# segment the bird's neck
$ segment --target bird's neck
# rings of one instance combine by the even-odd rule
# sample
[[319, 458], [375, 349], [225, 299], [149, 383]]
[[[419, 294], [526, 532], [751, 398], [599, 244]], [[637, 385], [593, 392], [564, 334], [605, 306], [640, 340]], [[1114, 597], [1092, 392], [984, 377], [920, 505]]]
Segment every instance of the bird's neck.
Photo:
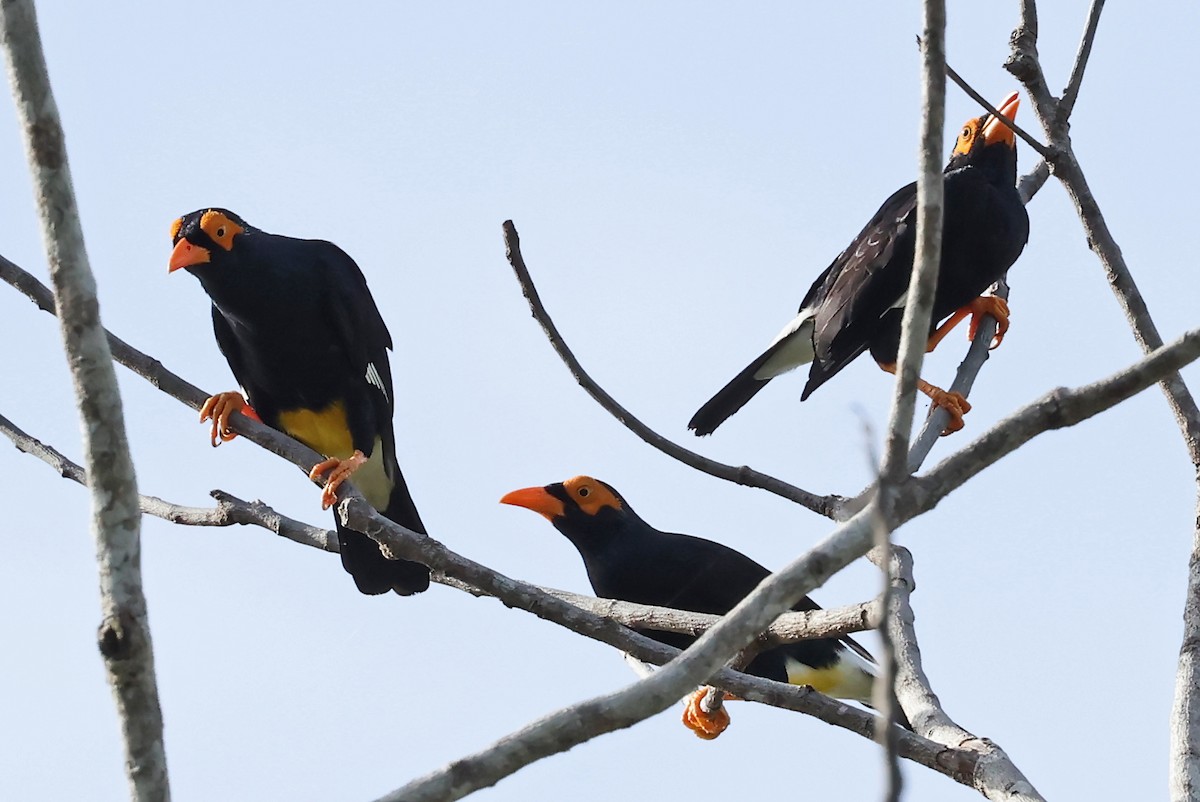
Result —
[[239, 265], [223, 266], [205, 266], [194, 273], [214, 305], [228, 316], [239, 318], [260, 308], [279, 290], [277, 284], [256, 266]]

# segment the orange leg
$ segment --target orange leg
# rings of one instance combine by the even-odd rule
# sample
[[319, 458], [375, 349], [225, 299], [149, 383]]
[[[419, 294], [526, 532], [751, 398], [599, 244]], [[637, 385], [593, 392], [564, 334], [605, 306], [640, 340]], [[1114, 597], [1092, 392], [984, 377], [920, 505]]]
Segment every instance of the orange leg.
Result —
[[973, 340], [984, 315], [993, 316], [997, 321], [997, 330], [990, 348], [995, 349], [1000, 345], [1009, 327], [1010, 310], [1005, 299], [993, 296], [981, 296], [957, 311], [940, 326], [928, 339], [926, 353], [932, 352], [943, 339], [964, 319], [970, 314], [971, 320], [968, 332], [968, 338]]
[[944, 338], [964, 319], [971, 313], [969, 307], [963, 307], [958, 310], [949, 318], [936, 330], [930, 336], [927, 342], [926, 353], [931, 353]]
[[[945, 391], [918, 377], [917, 386], [920, 391], [930, 397], [932, 404], [931, 410], [938, 407], [946, 409], [950, 415], [950, 419], [942, 433], [944, 437], [960, 430], [964, 427], [964, 415], [971, 410], [971, 406], [964, 396], [955, 391]], [[883, 370], [894, 375], [896, 371], [896, 363], [878, 365]]]
[[212, 420], [211, 435], [212, 447], [217, 447], [223, 442], [227, 442], [236, 438], [237, 434], [228, 427], [231, 415], [236, 412], [261, 423], [261, 420], [253, 408], [249, 406], [239, 392], [227, 391], [215, 395], [208, 398], [200, 411], [200, 422]]
[[700, 688], [688, 698], [682, 718], [683, 723], [698, 737], [707, 740], [712, 740], [718, 737], [730, 724], [730, 716], [723, 706], [713, 713], [709, 713], [702, 708], [701, 703], [707, 693], [707, 688]]
[[355, 450], [352, 456], [345, 458], [329, 458], [315, 465], [309, 474], [309, 478], [318, 482], [325, 473], [329, 471], [329, 476], [325, 479], [322, 496], [322, 509], [327, 509], [334, 505], [337, 501], [336, 491], [367, 459], [360, 450]]

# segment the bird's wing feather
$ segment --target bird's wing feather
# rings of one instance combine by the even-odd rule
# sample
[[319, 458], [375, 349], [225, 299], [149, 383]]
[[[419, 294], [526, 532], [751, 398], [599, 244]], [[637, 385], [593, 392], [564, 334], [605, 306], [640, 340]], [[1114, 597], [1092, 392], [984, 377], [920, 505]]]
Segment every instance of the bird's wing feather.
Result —
[[392, 340], [360, 268], [349, 255], [331, 243], [323, 243], [322, 260], [326, 307], [336, 335], [352, 367], [361, 378], [383, 395], [386, 406], [386, 417], [390, 425], [394, 397], [389, 363], [386, 351], [392, 347]]
[[815, 359], [806, 394], [843, 368], [866, 348], [880, 317], [903, 301], [910, 275], [915, 237], [916, 187], [911, 183], [888, 198], [860, 233], [826, 271], [823, 285], [810, 292], [809, 304], [814, 310], [814, 333]]

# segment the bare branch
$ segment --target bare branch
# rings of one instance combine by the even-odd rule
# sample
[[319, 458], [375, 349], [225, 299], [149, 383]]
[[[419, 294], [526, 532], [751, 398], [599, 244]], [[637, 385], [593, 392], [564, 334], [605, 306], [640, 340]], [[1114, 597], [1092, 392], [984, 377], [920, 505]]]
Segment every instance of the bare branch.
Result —
[[[106, 329], [104, 333], [110, 346], [112, 359], [126, 367], [158, 389], [195, 410], [199, 410], [209, 394], [167, 369], [160, 361], [129, 345]], [[309, 468], [323, 459], [321, 455], [288, 436], [265, 425], [235, 413], [231, 419], [231, 428], [248, 440], [296, 465], [307, 475]], [[0, 255], [0, 279], [18, 288], [44, 311], [56, 314], [53, 302], [46, 303], [48, 291], [34, 276]]]
[[1027, 205], [1033, 197], [1043, 187], [1049, 176], [1050, 172], [1048, 163], [1043, 159], [1038, 162], [1033, 169], [1019, 180], [1017, 188], [1023, 202]]
[[[219, 502], [215, 508], [202, 508], [179, 505], [154, 496], [139, 495], [139, 505], [142, 512], [180, 525], [222, 527], [241, 524], [259, 526], [295, 542], [334, 552], [338, 551], [335, 533], [282, 515], [261, 501], [247, 502], [220, 490], [213, 490], [212, 495]], [[85, 470], [53, 447], [29, 435], [0, 413], [0, 433], [8, 437], [20, 451], [35, 456], [52, 467], [59, 475], [85, 486], [88, 482]], [[831, 625], [834, 621], [844, 622], [854, 608], [850, 607], [828, 612], [839, 614], [829, 616]]]
[[[532, 587], [504, 577], [454, 554], [432, 539], [406, 531], [380, 518], [363, 501], [351, 499], [343, 503], [343, 513], [356, 516], [351, 526], [362, 525], [393, 554], [421, 561], [449, 576], [497, 596], [507, 605], [517, 607], [609, 643], [644, 660], [661, 662], [669, 658], [673, 650], [635, 634], [613, 622], [598, 618]], [[870, 543], [869, 527], [863, 525], [861, 518], [851, 520], [810, 554], [804, 556], [784, 574], [775, 578], [794, 592], [803, 593], [848, 562], [856, 551], [863, 552]], [[899, 489], [894, 526], [933, 506], [949, 490], [923, 480], [909, 480]], [[732, 637], [753, 637], [742, 632], [741, 627], [765, 629], [774, 608], [750, 599], [745, 603], [756, 607], [751, 615], [768, 616], [765, 623], [758, 621], [748, 624], [745, 611], [735, 622], [736, 630], [717, 626], [706, 637], [712, 642], [713, 633], [720, 634], [719, 647], [710, 647], [702, 657], [705, 661], [715, 661], [720, 656], [713, 648], [727, 648]], [[708, 681], [746, 698], [767, 701], [767, 695], [747, 690], [745, 683], [772, 683], [735, 674], [729, 680], [724, 672], [710, 673]], [[506, 746], [495, 762], [489, 762], [486, 773], [472, 776], [477, 788], [490, 783], [521, 766], [511, 760], [515, 753]], [[1160, 370], [1178, 369], [1176, 362], [1183, 363], [1178, 352], [1184, 345], [1196, 346], [1192, 343], [1175, 344], [1167, 350], [1167, 358], [1157, 354], [1138, 364], [1153, 362], [1152, 368]], [[943, 747], [935, 769], [958, 778], [964, 765], [974, 766], [975, 757], [963, 764], [956, 753], [949, 756]], [[649, 697], [653, 702], [651, 709], [661, 703], [664, 708], [674, 703], [669, 694], [652, 691], [641, 691], [641, 703]], [[788, 695], [798, 705], [817, 695], [794, 694], [799, 689], [782, 686], [774, 692]], [[629, 719], [613, 719], [604, 714], [603, 731], [614, 729]], [[308, 464], [307, 450], [297, 445], [296, 464]], [[448, 780], [449, 774], [443, 773], [432, 779], [433, 785], [419, 783], [420, 787], [429, 788]], [[826, 700], [836, 710], [845, 710], [852, 721], [859, 712]], [[813, 705], [811, 712], [827, 720], [828, 708], [823, 712]], [[906, 742], [902, 737], [899, 746], [901, 755], [908, 757]], [[862, 714], [866, 732], [870, 733], [871, 717]], [[648, 714], [642, 704], [634, 704], [638, 715]], [[1057, 417], [1044, 421], [1047, 427], [1062, 422]], [[448, 771], [459, 772], [468, 765], [458, 763]], [[830, 722], [856, 729], [846, 721], [836, 720]], [[676, 683], [687, 684], [677, 678], [667, 686], [675, 690]], [[292, 442], [267, 429], [265, 434]], [[1154, 381], [1154, 376], [1143, 377], [1145, 386]], [[692, 663], [689, 672], [704, 673]], [[772, 593], [778, 593], [778, 584], [771, 583]], [[577, 729], [574, 736], [587, 738]], [[257, 435], [252, 425], [244, 428]], [[1119, 399], [1111, 399], [1107, 406], [1117, 403]], [[993, 455], [998, 460], [1006, 451]], [[624, 707], [626, 715], [633, 708]], [[533, 754], [519, 749], [520, 754]]]
[[[367, 530], [393, 554], [423, 562], [466, 585], [483, 589], [509, 606], [518, 607], [629, 652], [641, 660], [664, 662], [675, 651], [638, 635], [612, 622], [592, 615], [524, 583], [517, 582], [455, 555], [428, 537], [409, 532], [377, 516], [364, 502], [350, 499], [343, 506], [358, 511], [354, 526], [366, 519], [371, 528]], [[798, 709], [857, 732], [870, 733], [872, 717], [815, 694], [738, 674], [720, 672], [710, 675], [708, 681], [748, 699], [776, 704], [781, 697], [789, 700], [788, 709]], [[807, 593], [811, 586], [842, 567], [857, 549], [865, 550], [870, 543], [869, 528], [853, 519], [797, 564], [781, 579], [797, 592]], [[903, 516], [895, 525], [932, 506], [941, 498], [918, 480], [909, 480], [900, 490], [897, 508]], [[976, 757], [963, 758], [961, 752], [938, 747], [929, 763], [920, 762], [970, 785]], [[481, 787], [520, 767], [504, 758], [473, 780]], [[295, 446], [289, 459], [302, 466], [309, 463], [308, 450], [267, 428], [265, 439], [277, 438]], [[897, 748], [902, 757], [916, 759], [907, 735], [901, 737]], [[258, 425], [246, 420], [243, 431], [256, 440]], [[1159, 369], [1177, 369], [1173, 363], [1156, 364]], [[758, 613], [769, 616], [771, 609], [762, 606]], [[608, 730], [621, 725], [606, 719]], [[444, 772], [434, 784], [448, 780]], [[839, 717], [831, 714], [832, 710], [845, 714]], [[276, 454], [289, 448], [275, 447]], [[1153, 382], [1155, 377], [1146, 377], [1147, 384]]]
[[918, 500], [918, 510], [927, 511], [950, 492], [1036, 436], [1050, 430], [1072, 426], [1114, 406], [1142, 391], [1200, 357], [1200, 329], [1193, 329], [1175, 341], [1128, 367], [1104, 379], [1075, 389], [1057, 388], [1005, 418], [967, 447], [946, 458], [927, 474], [911, 480], [922, 487]]
[[[388, 800], [453, 800], [490, 785], [535, 760], [564, 751], [595, 736], [628, 726], [665, 709], [692, 688], [714, 676], [722, 665], [804, 595], [870, 548], [871, 532], [864, 516], [858, 516], [839, 527], [833, 534], [807, 554], [767, 579], [717, 624], [660, 671], [619, 692], [579, 703], [550, 715], [505, 738], [480, 753], [461, 759], [384, 797]], [[416, 559], [503, 597], [514, 590], [513, 581], [479, 569], [483, 567], [465, 562], [448, 566], [444, 547], [431, 548], [432, 539], [406, 531], [383, 518], [361, 499], [351, 499], [338, 505], [346, 524], [375, 538], [386, 548], [407, 559]], [[634, 657], [647, 659], [636, 651]]]
[[835, 512], [842, 502], [841, 497], [835, 495], [819, 496], [746, 466], [736, 467], [717, 462], [689, 450], [659, 435], [631, 414], [589, 376], [566, 344], [542, 303], [521, 254], [518, 232], [510, 219], [504, 222], [503, 229], [507, 256], [535, 319], [541, 326], [556, 352], [564, 362], [576, 380], [591, 397], [625, 426], [650, 445], [685, 464], [709, 475], [742, 485], [762, 489], [795, 502], [826, 517], [836, 517]]
[[988, 740], [979, 738], [955, 724], [943, 710], [924, 673], [915, 631], [915, 619], [909, 598], [914, 586], [911, 554], [903, 547], [894, 546], [888, 568], [892, 588], [886, 622], [891, 642], [895, 645], [897, 666], [895, 693], [914, 731], [938, 743], [949, 744], [978, 753], [980, 757], [975, 772], [975, 787], [989, 799], [1029, 802], [1044, 800], [999, 746]]
[[[918, 161], [916, 237], [913, 266], [904, 307], [893, 398], [882, 464], [879, 469], [881, 489], [887, 489], [907, 476], [907, 455], [916, 399], [917, 385], [929, 332], [941, 256], [943, 201], [942, 141], [945, 116], [945, 8], [942, 0], [928, 0], [924, 3], [925, 27], [922, 51], [922, 128]], [[885, 497], [882, 507], [887, 508], [889, 500]]]
[[[944, 0], [923, 0], [922, 81], [922, 118], [918, 165], [914, 259], [904, 305], [892, 402], [882, 461], [878, 467], [877, 502], [869, 511], [875, 549], [884, 556], [890, 552], [892, 530], [891, 507], [899, 485], [909, 476], [908, 455], [919, 378], [932, 316], [941, 256], [943, 217], [944, 179], [941, 165], [945, 116], [945, 78], [948, 67], [945, 52], [946, 9]], [[883, 592], [885, 621], [882, 629], [880, 671], [872, 699], [880, 715], [875, 734], [884, 749], [886, 802], [899, 802], [903, 780], [896, 755], [893, 720], [897, 706], [894, 694], [895, 660], [886, 620], [890, 590], [885, 571]]]
[[[878, 600], [834, 608], [803, 612], [788, 612], [780, 616], [758, 639], [764, 648], [804, 640], [834, 637], [874, 629], [880, 625], [881, 605]], [[698, 636], [722, 620], [720, 616], [592, 597], [544, 587], [538, 589], [582, 609], [632, 628], [660, 630]]]
[[[338, 551], [335, 533], [284, 516], [261, 501], [246, 502], [220, 490], [212, 492], [219, 505], [212, 509], [182, 506], [150, 496], [140, 496], [143, 511], [172, 522], [184, 525], [225, 527], [237, 524], [256, 525], [301, 544], [332, 552]], [[559, 590], [526, 585], [518, 581], [517, 585], [558, 598], [580, 609], [626, 626], [685, 633], [698, 636], [721, 620], [718, 616], [586, 596]], [[826, 610], [784, 613], [758, 639], [764, 647], [808, 639], [834, 637], [875, 628], [879, 625], [881, 607], [878, 600]], [[41, 459], [62, 476], [83, 485], [87, 484], [85, 471], [55, 448], [34, 438], [0, 414], [0, 432], [9, 438], [19, 450]], [[490, 592], [442, 573], [435, 577], [445, 584], [478, 595], [493, 596]], [[595, 632], [569, 623], [562, 624], [583, 635], [595, 638]], [[522, 602], [509, 599], [505, 602], [524, 610]]]
[[154, 671], [154, 658], [140, 571], [140, 517], [136, 479], [127, 441], [117, 380], [101, 323], [94, 277], [89, 266], [67, 158], [64, 133], [51, 89], [32, 0], [5, 0], [0, 5], [0, 35], [31, 172], [57, 307], [63, 311], [61, 330], [82, 422], [85, 460], [93, 470], [91, 527], [96, 546], [103, 618], [97, 639], [115, 699], [122, 730], [127, 777], [133, 798], [140, 800], [170, 800], [163, 734], [163, 721]]
[[[1054, 171], [1074, 203], [1082, 221], [1089, 245], [1100, 259], [1111, 287], [1119, 300], [1139, 344], [1147, 353], [1162, 347], [1163, 341], [1121, 252], [1109, 229], [1072, 150], [1068, 148], [1064, 158]], [[1200, 466], [1200, 410], [1182, 378], [1178, 374], [1165, 377], [1163, 389], [1182, 432], [1189, 455], [1195, 465]]]
[[1089, 10], [1087, 24], [1080, 43], [1070, 77], [1059, 103], [1058, 114], [1059, 120], [1064, 122], [1069, 119], [1078, 96], [1085, 69], [1089, 58], [1096, 34], [1100, 17], [1104, 4], [1104, 0], [1093, 0]]
[[1052, 149], [1056, 146], [1056, 131], [1051, 130], [1055, 121], [1056, 99], [1051, 95], [1040, 66], [1037, 50], [1037, 21], [1035, 0], [1019, 0], [1022, 18], [1010, 37], [1011, 54], [1003, 66], [1024, 85]]
[[[151, 496], [140, 495], [142, 511], [173, 523], [191, 526], [225, 527], [238, 524], [259, 526], [295, 542], [335, 553], [339, 550], [335, 533], [282, 515], [262, 501], [247, 502], [220, 490], [211, 492], [219, 503], [216, 508], [199, 508], [180, 505]], [[593, 597], [550, 588], [531, 586], [579, 608], [629, 627], [675, 632], [697, 636], [716, 624], [720, 616]], [[880, 622], [881, 603], [873, 601], [835, 608], [801, 612], [788, 612], [778, 618], [759, 638], [766, 647], [804, 640], [834, 637], [876, 628]], [[86, 487], [87, 482], [85, 470], [53, 447], [29, 435], [0, 413], [0, 433], [8, 437], [20, 451], [41, 459], [62, 476]], [[443, 575], [442, 583], [479, 595], [493, 594]]]
[[[1053, 168], [1074, 204], [1086, 234], [1089, 246], [1097, 255], [1139, 345], [1147, 352], [1161, 348], [1162, 338], [1092, 192], [1074, 152], [1069, 134], [1069, 117], [1077, 97], [1103, 3], [1093, 0], [1075, 64], [1061, 103], [1050, 97], [1036, 50], [1037, 26], [1035, 0], [1021, 0], [1021, 21], [1011, 39], [1012, 53], [1005, 66], [1026, 85], [1035, 101], [1035, 110], [1052, 146], [1062, 153]], [[1170, 781], [1173, 800], [1195, 799], [1200, 792], [1200, 595], [1200, 489], [1198, 485], [1197, 515], [1193, 535], [1184, 612], [1184, 633], [1176, 679], [1175, 697], [1171, 714]], [[1165, 376], [1161, 385], [1177, 422], [1200, 486], [1200, 410], [1180, 374], [1175, 373]]]

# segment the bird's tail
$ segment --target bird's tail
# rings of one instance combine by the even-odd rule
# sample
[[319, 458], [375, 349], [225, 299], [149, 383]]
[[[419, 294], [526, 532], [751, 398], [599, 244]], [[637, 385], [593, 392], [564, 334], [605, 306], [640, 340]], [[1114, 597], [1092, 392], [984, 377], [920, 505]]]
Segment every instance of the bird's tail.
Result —
[[768, 351], [753, 362], [720, 390], [694, 414], [688, 424], [688, 428], [694, 431], [697, 436], [709, 435], [726, 420], [738, 411], [768, 383], [771, 377], [760, 379], [754, 376], [770, 356]]
[[774, 377], [813, 361], [813, 310], [803, 307], [795, 318], [787, 324], [766, 350], [697, 411], [687, 425], [698, 437], [710, 434], [727, 419], [738, 411]]
[[[365, 534], [346, 528], [337, 520], [337, 531], [342, 562], [346, 571], [351, 574], [360, 592], [371, 595], [377, 595], [393, 591], [403, 596], [419, 593], [427, 589], [430, 582], [430, 570], [420, 563], [399, 559], [388, 559], [375, 541]], [[381, 511], [385, 518], [423, 535], [426, 531], [401, 473], [397, 467], [394, 476], [394, 483], [387, 508]]]

